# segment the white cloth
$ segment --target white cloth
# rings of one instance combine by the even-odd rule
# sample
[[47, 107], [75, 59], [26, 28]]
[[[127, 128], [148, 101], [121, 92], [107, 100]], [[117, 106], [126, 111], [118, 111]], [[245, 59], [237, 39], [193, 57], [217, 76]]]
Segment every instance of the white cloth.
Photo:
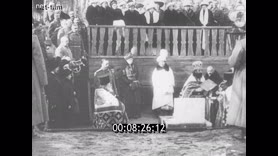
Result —
[[[159, 20], [159, 13], [157, 11], [153, 11], [153, 23], [157, 23]], [[150, 24], [150, 12], [148, 11], [144, 14], [146, 19], [147, 24]]]
[[169, 106], [173, 107], [173, 95], [175, 82], [174, 77], [174, 75], [172, 70], [169, 66], [169, 71], [164, 70], [158, 70], [155, 68], [152, 74], [153, 95], [152, 108], [153, 110], [161, 107], [166, 105]]
[[114, 96], [110, 93], [104, 89], [103, 88], [99, 88], [95, 90], [95, 97], [96, 95], [95, 101], [96, 99], [95, 103], [95, 107], [96, 109], [108, 107], [113, 106], [118, 106], [120, 105], [119, 102], [115, 96]]
[[[208, 9], [201, 9], [199, 19], [203, 26], [206, 26], [208, 23], [208, 18], [209, 20], [208, 13]], [[205, 14], [203, 13], [205, 10]]]

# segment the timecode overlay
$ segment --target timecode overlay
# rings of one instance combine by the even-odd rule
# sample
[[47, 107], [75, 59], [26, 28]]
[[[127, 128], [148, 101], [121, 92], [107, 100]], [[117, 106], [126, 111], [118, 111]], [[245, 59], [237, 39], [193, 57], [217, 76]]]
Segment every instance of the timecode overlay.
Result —
[[164, 124], [114, 124], [112, 127], [112, 131], [116, 133], [166, 133], [166, 125]]

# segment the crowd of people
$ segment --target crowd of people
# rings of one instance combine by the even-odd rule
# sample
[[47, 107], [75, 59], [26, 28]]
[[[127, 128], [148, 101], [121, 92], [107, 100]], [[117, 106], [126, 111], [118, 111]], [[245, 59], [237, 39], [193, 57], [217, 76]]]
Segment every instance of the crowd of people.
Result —
[[[230, 21], [229, 16], [229, 11], [226, 7], [219, 6], [219, 2], [216, 0], [209, 1], [205, 0], [198, 4], [193, 4], [193, 2], [189, 0], [181, 2], [171, 2], [164, 4], [164, 2], [159, 0], [154, 0], [147, 3], [139, 3], [131, 0], [127, 1], [122, 1], [119, 3], [115, 0], [110, 1], [106, 0], [93, 0], [88, 7], [86, 13], [86, 19], [89, 25], [122, 25], [123, 23], [126, 25], [141, 25], [164, 26], [230, 26], [234, 23]], [[236, 7], [239, 8], [243, 6], [241, 5]], [[123, 22], [117, 22], [119, 21], [125, 21]]]
[[[44, 19], [44, 23], [40, 24], [32, 19], [32, 128], [36, 131], [39, 124], [46, 122], [46, 128], [50, 125], [54, 127], [69, 127], [81, 121], [82, 115], [89, 114], [88, 105], [87, 89], [88, 75], [87, 54], [88, 52], [86, 22], [82, 22], [80, 18], [72, 11], [67, 14], [60, 10], [47, 10]], [[176, 3], [172, 2], [165, 4], [160, 1], [153, 1], [147, 4], [137, 3], [131, 1], [120, 3], [113, 1], [102, 0], [102, 1], [93, 0], [88, 8], [86, 12], [86, 19], [89, 25], [126, 25], [179, 26], [224, 26], [232, 24], [228, 16], [229, 11], [218, 7], [217, 1], [203, 1], [197, 7], [188, 1], [182, 3]], [[142, 101], [137, 66], [133, 63], [133, 59], [136, 49], [133, 48], [124, 58], [127, 64], [120, 72], [114, 70], [110, 68], [108, 60], [103, 58], [101, 68], [95, 72], [94, 77], [94, 105], [95, 105], [93, 126], [97, 128], [111, 127], [112, 123], [127, 123], [129, 118], [139, 118]], [[192, 74], [185, 83], [179, 97], [216, 97], [212, 102], [215, 106], [212, 118], [214, 125], [223, 125], [223, 115], [226, 109], [219, 103], [225, 103], [229, 102], [231, 113], [227, 115], [227, 124], [245, 127], [245, 105], [246, 101], [245, 96], [245, 60], [246, 46], [244, 41], [240, 41], [237, 45], [229, 61], [235, 70], [234, 86], [231, 80], [227, 78], [222, 79], [214, 68], [210, 66], [207, 70], [207, 74], [203, 77], [202, 62], [195, 62], [193, 65], [194, 70]], [[159, 115], [171, 114], [173, 110], [174, 75], [172, 69], [168, 66], [166, 62], [168, 54], [167, 50], [162, 49], [160, 55], [157, 59], [157, 65], [152, 75], [153, 93], [152, 109]], [[211, 79], [218, 87], [210, 92], [204, 91], [199, 85], [207, 79]], [[166, 5], [166, 10], [161, 9], [162, 5]], [[230, 96], [225, 92], [232, 92]], [[49, 5], [55, 5], [52, 1]]]

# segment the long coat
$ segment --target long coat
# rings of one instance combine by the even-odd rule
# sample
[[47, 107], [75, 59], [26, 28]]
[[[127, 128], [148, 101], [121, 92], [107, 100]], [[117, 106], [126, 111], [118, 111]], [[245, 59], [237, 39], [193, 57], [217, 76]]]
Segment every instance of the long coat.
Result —
[[230, 66], [234, 67], [235, 72], [232, 87], [232, 91], [231, 96], [230, 107], [228, 111], [227, 118], [227, 124], [229, 125], [233, 125], [241, 127], [246, 127], [246, 39], [242, 39], [244, 40], [237, 41], [236, 45], [229, 59], [229, 62]]
[[38, 124], [49, 120], [48, 111], [48, 107], [45, 100], [43, 92], [44, 92], [44, 86], [48, 84], [47, 77], [47, 73], [43, 56], [41, 48], [39, 42], [38, 38], [36, 35], [32, 35], [32, 126], [33, 126]]
[[152, 74], [153, 93], [152, 110], [165, 106], [169, 106], [173, 107], [173, 95], [175, 82], [174, 77], [174, 75], [172, 70], [169, 66], [169, 70], [167, 71], [164, 69], [160, 69], [159, 71], [156, 67], [154, 70]]
[[140, 15], [138, 11], [134, 10], [133, 12], [129, 10], [125, 12], [124, 19], [126, 25], [138, 25], [140, 21]]

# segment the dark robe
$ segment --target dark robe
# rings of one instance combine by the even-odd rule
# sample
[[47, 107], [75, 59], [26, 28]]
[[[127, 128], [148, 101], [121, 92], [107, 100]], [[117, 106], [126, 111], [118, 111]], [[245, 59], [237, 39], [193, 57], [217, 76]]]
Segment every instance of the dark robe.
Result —
[[166, 25], [164, 23], [164, 11], [160, 9], [158, 12], [159, 12], [159, 18], [158, 25], [162, 26]]
[[102, 7], [100, 7], [98, 13], [100, 14], [98, 14], [99, 16], [97, 17], [101, 18], [98, 20], [100, 20], [98, 24], [101, 25], [112, 25], [112, 17], [110, 11], [111, 13], [111, 9], [108, 7], [104, 8]]
[[[214, 19], [212, 11], [208, 9], [208, 22], [206, 26], [215, 26], [215, 25]], [[202, 9], [200, 10], [197, 12], [196, 11], [195, 18], [195, 22], [196, 26], [203, 26], [200, 20], [199, 21], [200, 13]]]
[[48, 73], [48, 84], [45, 88], [46, 93], [49, 105], [49, 109], [50, 127], [55, 127], [62, 126], [63, 122], [63, 117], [65, 108], [64, 107], [64, 100], [62, 97], [62, 86], [61, 81], [57, 74], [49, 72]]
[[112, 22], [115, 20], [124, 20], [124, 17], [122, 11], [119, 9], [112, 9], [111, 7], [110, 12]]
[[138, 21], [138, 25], [146, 26], [147, 25], [145, 15], [143, 14], [139, 14], [138, 18], [139, 20]]
[[74, 93], [74, 87], [71, 80], [69, 80], [65, 78], [61, 78], [62, 92], [62, 98], [64, 99], [62, 107], [63, 109], [63, 120], [66, 127], [69, 127], [75, 125], [77, 122], [77, 115], [79, 112], [79, 106]]
[[217, 71], [215, 71], [209, 76], [207, 72], [204, 77], [205, 77], [205, 80], [210, 79], [211, 80], [218, 85], [223, 81], [223, 80]]
[[183, 11], [183, 13], [187, 20], [186, 26], [195, 26], [194, 18], [195, 14], [193, 10], [189, 9], [188, 11]]
[[167, 9], [164, 13], [164, 21], [163, 23], [167, 26], [173, 26], [177, 25], [177, 17], [176, 19], [177, 15], [177, 12], [174, 10], [171, 11]]
[[177, 12], [177, 17], [176, 15], [177, 21], [176, 25], [179, 26], [186, 26], [189, 20], [183, 13], [184, 12]]
[[86, 13], [86, 19], [90, 26], [91, 25], [96, 25], [97, 23], [96, 22], [97, 12], [97, 8], [92, 6], [91, 4], [90, 6], [88, 6]]
[[140, 17], [139, 19], [140, 15], [139, 12], [135, 10], [133, 12], [129, 10], [125, 12], [124, 21], [125, 19], [125, 24], [128, 25], [139, 25]]
[[123, 101], [126, 107], [126, 110], [128, 117], [134, 117], [140, 115], [141, 98], [140, 89], [140, 84], [138, 80], [138, 71], [137, 67], [133, 64], [130, 66], [131, 65], [126, 66], [124, 70], [123, 69], [122, 84], [121, 82], [122, 86], [121, 89], [123, 90], [122, 94], [123, 98]]

